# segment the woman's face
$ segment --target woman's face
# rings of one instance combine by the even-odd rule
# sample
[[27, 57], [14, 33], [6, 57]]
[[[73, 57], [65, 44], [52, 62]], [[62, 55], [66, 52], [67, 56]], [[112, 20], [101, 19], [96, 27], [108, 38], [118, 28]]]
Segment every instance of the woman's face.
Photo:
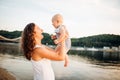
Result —
[[43, 34], [43, 30], [38, 26], [36, 24], [34, 29], [35, 35], [34, 33], [35, 37], [36, 37], [40, 39], [44, 38], [43, 37], [42, 32]]

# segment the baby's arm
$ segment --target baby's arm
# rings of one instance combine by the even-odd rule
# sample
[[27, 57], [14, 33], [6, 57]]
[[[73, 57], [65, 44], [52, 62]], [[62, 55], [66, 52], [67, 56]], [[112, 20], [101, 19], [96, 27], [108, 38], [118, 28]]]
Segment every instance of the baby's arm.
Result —
[[65, 32], [65, 28], [63, 26], [60, 30], [60, 34], [59, 38], [54, 41], [56, 45], [57, 44], [61, 42], [65, 39], [66, 33]]

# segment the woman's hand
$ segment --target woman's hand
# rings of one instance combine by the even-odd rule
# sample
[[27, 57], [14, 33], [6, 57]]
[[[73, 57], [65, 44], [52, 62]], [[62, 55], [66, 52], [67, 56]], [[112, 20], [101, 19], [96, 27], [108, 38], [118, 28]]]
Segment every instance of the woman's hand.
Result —
[[58, 40], [54, 40], [54, 43], [57, 44], [59, 43]]
[[57, 38], [56, 35], [51, 35], [51, 39], [53, 39], [53, 40]]

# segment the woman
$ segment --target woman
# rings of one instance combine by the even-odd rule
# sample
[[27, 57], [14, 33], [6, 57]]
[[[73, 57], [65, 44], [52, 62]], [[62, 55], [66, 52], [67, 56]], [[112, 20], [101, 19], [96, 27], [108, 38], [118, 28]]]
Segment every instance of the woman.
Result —
[[60, 50], [56, 52], [56, 51], [50, 48], [49, 48], [41, 43], [42, 38], [43, 40], [43, 36], [42, 34], [43, 30], [37, 26], [37, 25], [33, 23], [29, 23], [24, 29], [23, 33], [22, 34], [22, 47], [24, 54], [27, 59], [31, 61], [33, 67], [34, 75], [34, 80], [55, 80], [55, 78], [52, 67], [51, 66], [50, 60], [61, 61], [65, 59], [65, 52], [64, 54], [65, 50], [64, 52], [65, 49], [64, 40], [60, 46]]

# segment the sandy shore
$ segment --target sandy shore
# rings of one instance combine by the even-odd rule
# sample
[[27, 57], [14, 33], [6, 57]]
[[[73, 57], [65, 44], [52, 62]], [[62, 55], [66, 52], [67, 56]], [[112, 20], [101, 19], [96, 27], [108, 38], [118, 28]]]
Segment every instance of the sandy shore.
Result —
[[11, 73], [6, 70], [2, 68], [0, 68], [0, 80], [16, 80], [16, 78], [12, 75], [11, 74]]
[[[70, 58], [71, 60], [70, 60], [70, 63], [69, 66], [65, 68], [65, 67], [63, 67], [63, 65], [64, 63], [63, 62], [52, 62], [52, 65], [55, 73], [55, 78], [56, 78], [56, 80], [120, 80], [120, 67], [117, 67], [117, 66], [99, 66], [99, 65], [94, 65], [94, 64], [87, 63], [80, 58], [75, 56], [73, 56], [73, 58]], [[9, 73], [12, 73], [16, 77], [16, 80], [33, 80], [33, 71], [32, 71], [32, 65], [31, 65], [31, 62], [27, 61], [26, 59], [23, 58], [24, 58], [19, 56], [19, 57], [10, 56], [8, 55], [6, 56], [6, 55], [2, 55], [0, 56], [0, 67], [4, 68], [4, 69], [1, 69], [2, 71], [0, 71], [0, 72], [2, 72], [2, 75], [0, 74], [1, 75], [0, 78], [1, 78], [1, 76], [4, 78], [4, 79], [0, 79], [0, 80], [15, 80], [14, 77], [10, 77], [8, 76], [9, 75]], [[5, 79], [4, 76], [9, 78], [9, 79]], [[4, 76], [2, 76], [4, 74]], [[76, 60], [74, 61], [74, 60]], [[4, 69], [6, 69], [4, 70]], [[8, 70], [6, 71], [6, 70]], [[74, 58], [74, 59], [73, 58]], [[12, 79], [13, 78], [13, 79]]]

